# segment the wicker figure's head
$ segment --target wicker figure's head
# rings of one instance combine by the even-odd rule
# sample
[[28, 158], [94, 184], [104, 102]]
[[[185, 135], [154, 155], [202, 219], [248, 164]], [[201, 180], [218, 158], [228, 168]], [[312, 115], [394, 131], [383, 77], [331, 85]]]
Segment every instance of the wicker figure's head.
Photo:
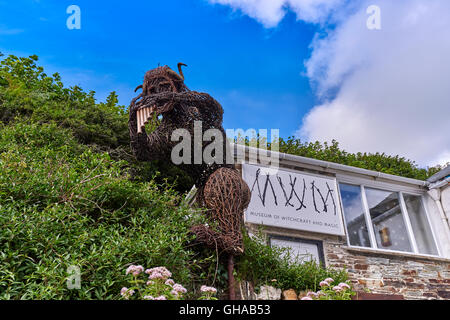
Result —
[[179, 74], [167, 66], [158, 67], [154, 69], [148, 71], [145, 75], [144, 80], [142, 85], [138, 86], [135, 90], [136, 91], [140, 88], [142, 88], [142, 95], [147, 96], [153, 94], [165, 92], [181, 92], [188, 91], [188, 88], [184, 84], [184, 76], [182, 71], [181, 66], [187, 66], [183, 63], [178, 63]]

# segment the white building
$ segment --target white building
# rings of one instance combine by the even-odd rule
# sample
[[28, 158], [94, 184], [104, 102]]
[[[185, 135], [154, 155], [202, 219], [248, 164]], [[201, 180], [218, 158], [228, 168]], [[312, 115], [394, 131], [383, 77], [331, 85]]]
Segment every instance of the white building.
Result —
[[268, 242], [272, 245], [288, 246], [306, 259], [315, 259], [327, 266], [346, 269], [356, 290], [363, 291], [369, 289], [373, 297], [415, 299], [450, 299], [450, 232], [449, 228], [450, 206], [450, 166], [443, 170], [426, 181], [417, 180], [314, 159], [279, 153], [279, 171], [270, 170], [259, 162], [248, 164], [248, 155], [252, 148], [234, 145], [235, 158], [241, 152], [246, 154], [247, 160], [238, 167], [242, 172], [243, 177], [252, 191], [251, 203], [245, 213], [245, 222], [248, 229], [254, 231], [262, 226]]

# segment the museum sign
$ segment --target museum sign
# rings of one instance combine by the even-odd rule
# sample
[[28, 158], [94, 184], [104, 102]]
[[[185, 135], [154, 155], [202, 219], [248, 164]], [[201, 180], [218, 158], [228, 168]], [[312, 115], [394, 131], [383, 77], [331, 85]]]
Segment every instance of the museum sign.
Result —
[[279, 169], [275, 170], [257, 165], [243, 164], [243, 178], [250, 187], [252, 194], [250, 203], [245, 213], [245, 221], [251, 223], [335, 235], [344, 235], [339, 195], [335, 178], [307, 173], [300, 173]]

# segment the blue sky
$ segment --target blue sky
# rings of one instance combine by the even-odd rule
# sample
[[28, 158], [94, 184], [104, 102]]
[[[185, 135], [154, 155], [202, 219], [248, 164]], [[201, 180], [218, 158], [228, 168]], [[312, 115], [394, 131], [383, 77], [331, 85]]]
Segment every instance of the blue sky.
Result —
[[[224, 106], [224, 129], [279, 129], [282, 137], [294, 135], [308, 141], [330, 141], [335, 138], [342, 148], [350, 152], [378, 152], [410, 158], [422, 166], [450, 163], [450, 47], [450, 0], [180, 0], [152, 1], [18, 0], [12, 1], [0, 0], [0, 52], [23, 56], [37, 54], [47, 73], [60, 72], [66, 85], [80, 85], [83, 89], [96, 91], [98, 100], [103, 101], [111, 90], [117, 91], [121, 105], [128, 105], [147, 70], [166, 64], [175, 69], [178, 62], [189, 64], [185, 71], [186, 83], [192, 90], [208, 92]], [[81, 8], [81, 30], [68, 30], [66, 8], [73, 3]], [[378, 28], [369, 28], [367, 23], [372, 19], [374, 4], [377, 9]]]
[[[214, 5], [202, 0], [132, 1], [45, 1], [19, 0], [15, 1], [0, 1], [0, 51], [6, 54], [27, 55], [36, 54], [48, 73], [57, 71], [61, 74], [66, 85], [80, 85], [83, 89], [96, 91], [98, 100], [104, 100], [109, 92], [115, 90], [119, 95], [120, 104], [128, 105], [134, 95], [133, 90], [142, 80], [145, 71], [166, 64], [176, 70], [176, 63], [181, 61], [189, 65], [184, 71], [188, 87], [197, 91], [208, 92], [221, 103], [224, 109], [224, 128], [279, 128], [281, 137], [293, 136], [299, 128], [303, 117], [315, 104], [316, 100], [305, 72], [304, 62], [311, 54], [309, 46], [317, 29], [314, 25], [298, 21], [294, 13], [290, 13], [274, 28], [266, 28], [256, 21], [226, 6]], [[81, 10], [81, 30], [69, 30], [66, 26], [67, 15], [66, 10], [70, 4], [77, 4]]]

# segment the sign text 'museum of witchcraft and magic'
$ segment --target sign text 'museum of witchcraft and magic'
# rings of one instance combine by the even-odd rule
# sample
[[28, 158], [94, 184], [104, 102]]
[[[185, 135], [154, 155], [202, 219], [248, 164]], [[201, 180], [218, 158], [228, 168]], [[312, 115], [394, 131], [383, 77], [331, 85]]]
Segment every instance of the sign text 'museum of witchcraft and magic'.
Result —
[[252, 191], [251, 201], [245, 213], [246, 222], [328, 234], [344, 235], [336, 180], [332, 178], [301, 173], [296, 173], [279, 169], [273, 174], [269, 168], [247, 164], [243, 164], [242, 170], [244, 179]]

